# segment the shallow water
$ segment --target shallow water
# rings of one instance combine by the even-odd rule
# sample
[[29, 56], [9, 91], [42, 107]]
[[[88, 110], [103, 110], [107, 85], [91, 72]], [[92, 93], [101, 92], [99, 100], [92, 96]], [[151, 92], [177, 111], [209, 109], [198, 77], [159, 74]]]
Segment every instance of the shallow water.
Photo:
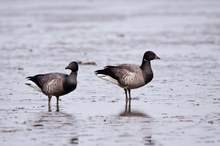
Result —
[[[29, 146], [34, 145], [86, 145], [104, 145], [108, 146], [115, 145], [154, 145], [161, 146], [210, 145], [220, 146], [220, 72], [219, 68], [220, 64], [220, 8], [220, 1], [216, 0], [173, 1], [167, 0], [162, 1], [144, 0], [136, 1], [132, 0], [104, 1], [92, 0], [74, 1], [68, 0], [64, 2], [60, 0], [56, 1], [48, 0], [40, 1], [28, 0], [30, 1], [21, 0], [11, 1], [1, 0], [0, 11], [0, 117], [0, 146], [17, 145]], [[108, 64], [114, 65], [124, 63], [140, 64], [143, 53], [147, 50], [153, 50], [162, 60], [151, 61], [154, 72], [154, 81], [139, 89], [132, 90], [131, 113], [125, 109], [124, 93], [122, 89], [101, 80], [94, 75], [94, 71]], [[60, 112], [56, 112], [56, 100], [52, 97], [52, 112], [47, 112], [47, 97], [25, 85], [25, 77], [39, 73], [54, 72], [70, 73], [64, 70], [65, 66], [72, 60], [87, 62], [96, 62], [89, 65], [80, 65], [78, 76], [78, 86], [75, 91], [62, 97], [60, 103]]]

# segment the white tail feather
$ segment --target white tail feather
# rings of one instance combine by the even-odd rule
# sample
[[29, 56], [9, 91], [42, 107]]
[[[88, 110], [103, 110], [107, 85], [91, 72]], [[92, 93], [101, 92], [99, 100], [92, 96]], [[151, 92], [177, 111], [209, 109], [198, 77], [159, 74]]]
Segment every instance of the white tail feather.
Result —
[[42, 91], [33, 81], [29, 80], [28, 80], [24, 83], [27, 85], [31, 87], [40, 92], [42, 92]]
[[115, 79], [110, 76], [102, 74], [97, 74], [97, 78], [98, 77], [102, 79], [117, 85], [119, 85], [119, 82]]

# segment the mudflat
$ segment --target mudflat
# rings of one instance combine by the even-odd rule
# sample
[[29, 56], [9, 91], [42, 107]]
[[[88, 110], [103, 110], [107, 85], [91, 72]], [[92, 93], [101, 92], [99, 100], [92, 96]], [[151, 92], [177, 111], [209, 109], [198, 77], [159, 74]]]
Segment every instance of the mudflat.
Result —
[[[14, 145], [33, 146], [43, 145], [64, 146], [70, 145], [91, 146], [134, 146], [148, 145], [163, 146], [220, 146], [220, 140], [220, 27], [220, 0], [171, 1], [167, 0], [160, 1], [148, 0], [106, 0], [102, 1], [96, 0], [65, 1], [59, 0], [55, 1], [51, 0], [38, 1], [34, 0], [18, 0], [14, 1], [0, 0], [0, 109], [0, 146]], [[154, 74], [154, 79], [148, 84], [141, 88], [132, 91], [131, 109], [127, 111], [123, 90], [116, 86], [103, 81], [95, 76], [94, 71], [108, 65], [117, 65], [123, 63], [141, 64], [143, 53], [148, 50], [154, 51], [162, 60], [151, 61]], [[56, 112], [56, 98], [52, 98], [52, 112], [47, 112], [47, 97], [25, 85], [25, 77], [41, 73], [56, 72], [70, 73], [65, 68], [66, 64], [74, 60], [80, 62], [78, 76], [78, 85], [75, 91], [62, 97], [60, 103], [60, 112]]]

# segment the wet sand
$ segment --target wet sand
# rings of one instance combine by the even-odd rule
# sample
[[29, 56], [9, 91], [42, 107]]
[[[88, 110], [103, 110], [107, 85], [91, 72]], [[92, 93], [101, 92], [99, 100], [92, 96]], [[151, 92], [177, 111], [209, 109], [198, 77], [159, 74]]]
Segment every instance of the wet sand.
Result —
[[[34, 145], [46, 145], [65, 146], [69, 145], [92, 146], [110, 146], [114, 145], [121, 146], [136, 145], [177, 146], [193, 146], [197, 145], [208, 146], [220, 146], [220, 140], [220, 29], [220, 1], [216, 0], [170, 1], [120, 0], [116, 1], [106, 0], [61, 1], [43, 0], [45, 1], [23, 0], [9, 1], [0, 0], [0, 97], [0, 146], [19, 145], [27, 146]], [[153, 50], [162, 60], [152, 61], [154, 76], [153, 81], [144, 87], [132, 91], [131, 111], [125, 110], [124, 93], [122, 89], [101, 80], [94, 75], [94, 71], [110, 64], [115, 65], [122, 63], [140, 64], [143, 53], [147, 50]], [[47, 112], [47, 97], [25, 85], [25, 77], [39, 73], [56, 72], [70, 73], [63, 68], [72, 60], [81, 61], [78, 77], [78, 86], [75, 91], [62, 97], [60, 103], [60, 112], [56, 112], [56, 99], [52, 97], [52, 112]]]

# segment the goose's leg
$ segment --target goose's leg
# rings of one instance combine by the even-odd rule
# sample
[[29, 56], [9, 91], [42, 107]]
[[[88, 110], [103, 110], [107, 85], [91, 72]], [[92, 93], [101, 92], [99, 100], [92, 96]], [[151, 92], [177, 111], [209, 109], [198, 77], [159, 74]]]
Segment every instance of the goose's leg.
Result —
[[126, 97], [126, 101], [128, 98], [127, 93], [127, 89], [124, 89]]
[[56, 96], [57, 100], [57, 110], [55, 111], [59, 112], [59, 96]]
[[128, 110], [127, 108], [128, 113], [131, 113], [131, 98], [129, 98], [128, 103], [128, 108], [127, 106]]
[[52, 96], [48, 96], [48, 112], [51, 112], [51, 104], [50, 104]]
[[128, 107], [128, 113], [132, 112], [131, 111], [131, 90], [129, 88], [128, 90], [129, 97], [128, 102], [129, 100]]
[[126, 114], [127, 112], [127, 108], [128, 110], [127, 106], [128, 108], [128, 98], [127, 89], [124, 89], [126, 98], [125, 111]]
[[131, 100], [131, 91], [132, 90], [128, 89], [129, 96], [129, 100]]

